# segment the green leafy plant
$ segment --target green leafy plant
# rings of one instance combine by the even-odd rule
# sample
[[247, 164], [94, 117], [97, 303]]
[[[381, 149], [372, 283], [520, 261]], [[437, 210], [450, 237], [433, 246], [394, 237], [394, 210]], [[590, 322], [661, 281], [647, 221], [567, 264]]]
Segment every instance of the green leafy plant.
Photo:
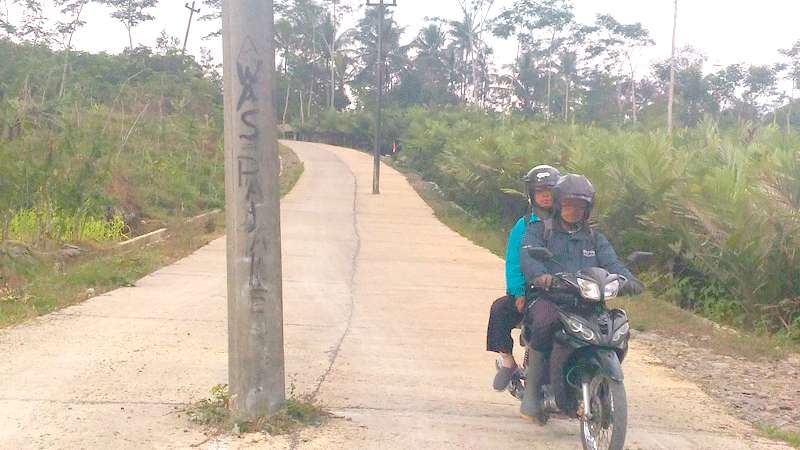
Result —
[[294, 395], [294, 387], [291, 388], [291, 395], [277, 412], [270, 416], [260, 417], [250, 422], [237, 421], [231, 416], [230, 405], [231, 398], [229, 393], [227, 384], [220, 384], [211, 388], [211, 397], [199, 401], [189, 406], [186, 410], [189, 420], [197, 424], [214, 427], [223, 431], [246, 432], [263, 432], [274, 435], [288, 434], [307, 426], [319, 426], [329, 415], [317, 401], [306, 397], [298, 397]]

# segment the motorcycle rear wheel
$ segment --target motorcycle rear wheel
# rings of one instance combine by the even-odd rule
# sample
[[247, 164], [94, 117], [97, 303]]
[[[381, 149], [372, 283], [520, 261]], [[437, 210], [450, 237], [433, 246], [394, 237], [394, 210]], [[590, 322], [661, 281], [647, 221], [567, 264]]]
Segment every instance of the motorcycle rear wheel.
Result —
[[623, 450], [627, 426], [627, 405], [626, 394], [623, 382], [612, 380], [597, 373], [590, 382], [590, 391], [592, 418], [588, 420], [580, 419], [583, 450]]

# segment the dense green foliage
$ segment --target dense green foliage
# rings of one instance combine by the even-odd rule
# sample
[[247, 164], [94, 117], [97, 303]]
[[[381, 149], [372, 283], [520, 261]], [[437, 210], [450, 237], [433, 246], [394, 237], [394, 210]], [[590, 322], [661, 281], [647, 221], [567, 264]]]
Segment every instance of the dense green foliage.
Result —
[[[780, 329], [800, 339], [800, 137], [769, 126], [756, 131], [721, 131], [712, 121], [678, 132], [671, 142], [664, 133], [605, 129], [599, 127], [550, 124], [481, 111], [456, 108], [437, 111], [415, 108], [389, 115], [402, 146], [396, 161], [437, 183], [447, 196], [475, 215], [485, 218], [506, 229], [524, 212], [525, 201], [520, 177], [532, 166], [547, 162], [569, 172], [586, 174], [599, 190], [595, 219], [623, 254], [636, 248], [657, 252], [663, 269], [652, 286], [682, 305], [696, 309], [716, 319], [773, 331]], [[346, 116], [332, 128], [341, 132], [360, 119]], [[335, 123], [331, 116], [319, 126]]]
[[6, 237], [17, 213], [36, 211], [37, 230], [31, 233], [35, 241], [58, 236], [52, 234], [53, 224], [65, 217], [75, 217], [74, 229], [80, 228], [79, 222], [123, 215], [167, 218], [221, 206], [224, 197], [223, 183], [221, 91], [218, 83], [193, 61], [179, 57], [173, 48], [163, 48], [156, 54], [142, 48], [124, 55], [115, 55], [54, 52], [46, 48], [14, 44], [0, 39], [0, 60], [15, 62], [0, 66], [0, 223]]
[[[423, 106], [472, 105], [491, 110], [512, 112], [545, 121], [653, 128], [665, 126], [669, 88], [670, 60], [665, 57], [648, 68], [643, 67], [643, 49], [655, 44], [649, 31], [638, 22], [624, 23], [605, 13], [587, 22], [577, 19], [572, 0], [518, 0], [501, 3], [484, 0], [452, 1], [451, 17], [429, 17], [419, 30], [406, 28], [396, 21], [390, 8], [383, 21], [383, 37], [386, 104], [400, 107]], [[275, 103], [281, 120], [305, 127], [332, 109], [369, 110], [374, 106], [378, 64], [375, 45], [378, 19], [377, 8], [353, 9], [342, 3], [313, 0], [276, 0], [276, 45], [279, 79]], [[673, 62], [676, 72], [674, 103], [675, 124], [694, 127], [707, 116], [728, 127], [770, 121], [786, 127], [800, 127], [800, 113], [792, 83], [800, 86], [800, 42], [787, 41], [780, 58], [768, 66], [739, 63], [713, 67], [707, 63], [710, 56], [690, 47], [678, 48]], [[498, 61], [487, 38], [492, 35], [518, 43], [517, 57], [510, 61]], [[220, 0], [206, 0], [208, 7], [219, 8]], [[355, 25], [348, 30], [342, 25], [349, 22]]]

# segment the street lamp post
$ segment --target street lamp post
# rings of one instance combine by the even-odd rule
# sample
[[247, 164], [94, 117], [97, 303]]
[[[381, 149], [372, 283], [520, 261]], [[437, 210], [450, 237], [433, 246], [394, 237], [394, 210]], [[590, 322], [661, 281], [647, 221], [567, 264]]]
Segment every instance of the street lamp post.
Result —
[[382, 42], [383, 36], [383, 29], [385, 14], [385, 8], [389, 6], [393, 7], [397, 6], [396, 0], [381, 0], [377, 2], [372, 2], [368, 0], [366, 4], [369, 6], [377, 6], [379, 10], [377, 28], [377, 95], [375, 125], [375, 132], [373, 152], [373, 185], [372, 194], [380, 194], [380, 153], [382, 133], [382, 111], [384, 80], [384, 66]]

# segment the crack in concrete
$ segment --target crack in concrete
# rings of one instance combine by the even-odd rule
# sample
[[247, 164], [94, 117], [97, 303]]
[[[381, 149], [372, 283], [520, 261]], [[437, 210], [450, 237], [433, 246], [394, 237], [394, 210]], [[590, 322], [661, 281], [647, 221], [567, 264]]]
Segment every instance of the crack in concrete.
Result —
[[167, 321], [172, 322], [201, 323], [214, 323], [225, 324], [226, 320], [202, 319], [170, 318], [166, 317], [138, 316], [111, 316], [95, 314], [71, 313], [56, 312], [49, 315], [59, 317], [87, 318], [98, 319], [129, 320]]
[[341, 412], [356, 411], [378, 412], [395, 413], [406, 413], [410, 415], [421, 414], [427, 414], [439, 416], [473, 418], [488, 418], [507, 419], [512, 416], [505, 414], [473, 414], [459, 413], [437, 410], [428, 410], [416, 408], [370, 407], [366, 406], [350, 406], [346, 407], [330, 407], [332, 410]]
[[325, 372], [318, 378], [317, 384], [310, 397], [315, 400], [328, 376], [332, 371], [341, 349], [343, 342], [349, 333], [351, 328], [355, 305], [355, 281], [358, 270], [358, 259], [360, 255], [361, 247], [361, 238], [358, 226], [358, 178], [351, 168], [338, 157], [334, 154], [339, 163], [348, 169], [353, 179], [352, 223], [356, 245], [351, 262], [351, 276], [347, 283], [350, 292], [349, 299], [349, 311], [345, 329], [337, 342], [330, 352], [329, 361], [329, 365]]
[[[351, 273], [347, 285], [349, 292], [349, 311], [345, 329], [337, 342], [329, 352], [329, 365], [323, 374], [317, 379], [317, 383], [310, 396], [311, 401], [315, 401], [322, 387], [330, 373], [332, 372], [344, 341], [351, 329], [355, 305], [355, 281], [358, 269], [358, 260], [361, 249], [361, 239], [358, 226], [358, 217], [357, 215], [358, 181], [357, 177], [351, 168], [338, 157], [334, 153], [334, 156], [340, 164], [347, 168], [353, 179], [352, 223], [356, 245], [351, 261]], [[300, 446], [299, 432], [295, 431], [290, 436], [290, 450], [295, 450]]]
[[[56, 312], [49, 315], [59, 317], [65, 317], [119, 320], [133, 320], [156, 321], [176, 322], [197, 323], [214, 323], [222, 325], [228, 323], [224, 320], [204, 319], [193, 319], [173, 318], [161, 317], [139, 316], [113, 316], [94, 314], [72, 313], [66, 313]], [[336, 325], [325, 325], [288, 322], [290, 323], [284, 323], [284, 327], [294, 327], [316, 329], [335, 329], [340, 327]]]
[[26, 398], [0, 397], [0, 402], [15, 402], [38, 403], [47, 403], [69, 405], [143, 405], [166, 406], [188, 406], [188, 403], [180, 402], [137, 401], [125, 401], [103, 400], [66, 400], [39, 398]]

